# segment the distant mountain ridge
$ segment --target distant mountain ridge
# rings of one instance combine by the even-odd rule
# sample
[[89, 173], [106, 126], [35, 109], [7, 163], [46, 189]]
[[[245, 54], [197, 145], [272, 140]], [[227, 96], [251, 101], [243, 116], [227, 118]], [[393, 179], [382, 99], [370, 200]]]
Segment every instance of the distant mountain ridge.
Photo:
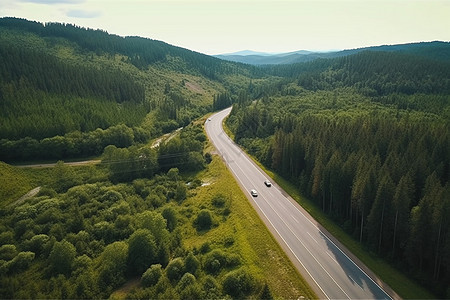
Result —
[[213, 56], [225, 60], [254, 65], [266, 65], [289, 64], [313, 61], [319, 58], [335, 58], [355, 54], [364, 51], [374, 51], [397, 52], [401, 52], [433, 59], [445, 61], [450, 61], [450, 42], [435, 41], [431, 42], [426, 42], [376, 46], [338, 51], [324, 52], [317, 52], [302, 50], [285, 53], [275, 53], [273, 54], [246, 50], [234, 53], [215, 55]]

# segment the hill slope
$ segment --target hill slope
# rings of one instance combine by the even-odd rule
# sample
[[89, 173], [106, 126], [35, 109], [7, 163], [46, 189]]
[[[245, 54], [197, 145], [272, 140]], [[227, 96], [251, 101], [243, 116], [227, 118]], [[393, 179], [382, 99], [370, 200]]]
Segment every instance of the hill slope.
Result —
[[245, 51], [243, 54], [239, 53], [216, 55], [214, 56], [225, 60], [243, 63], [253, 65], [265, 65], [290, 64], [313, 61], [320, 58], [330, 58], [341, 57], [350, 55], [365, 51], [372, 51], [395, 52], [409, 54], [433, 59], [441, 61], [450, 61], [450, 43], [446, 42], [437, 41], [433, 42], [413, 43], [394, 45], [386, 45], [345, 50], [341, 51], [321, 52], [314, 52], [302, 50], [294, 52], [275, 54], [259, 54], [255, 53], [247, 54]]
[[[83, 149], [69, 150], [67, 144], [75, 142], [74, 136], [80, 137], [84, 140], [95, 139], [94, 144], [103, 145], [108, 143], [98, 142], [98, 136], [105, 136], [102, 132], [92, 133], [97, 129], [105, 131], [111, 127], [124, 124], [133, 131], [132, 140], [141, 141], [185, 125], [195, 118], [211, 110], [214, 95], [230, 90], [238, 90], [247, 86], [252, 77], [258, 76], [256, 68], [229, 62], [153, 40], [137, 37], [122, 37], [99, 30], [92, 30], [67, 24], [51, 23], [44, 24], [15, 18], [1, 18], [0, 23], [0, 143], [1, 147], [0, 160], [23, 159], [33, 155], [14, 155], [25, 145], [34, 145], [28, 152], [36, 153], [44, 139], [50, 139], [52, 144], [64, 144], [62, 157], [95, 155], [102, 151], [98, 146], [87, 146]], [[63, 142], [53, 139], [59, 136], [66, 138]], [[68, 143], [67, 134], [72, 134]]]

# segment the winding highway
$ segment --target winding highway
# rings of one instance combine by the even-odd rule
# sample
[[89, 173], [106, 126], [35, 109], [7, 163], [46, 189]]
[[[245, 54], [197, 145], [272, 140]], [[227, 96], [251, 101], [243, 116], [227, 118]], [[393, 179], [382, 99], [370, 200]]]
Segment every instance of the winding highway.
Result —
[[[336, 241], [325, 231], [291, 198], [279, 187], [275, 184], [268, 188], [263, 182], [270, 178], [223, 132], [222, 121], [230, 112], [232, 108], [228, 108], [210, 117], [204, 125], [208, 136], [243, 190], [262, 219], [278, 241], [299, 271], [310, 283], [320, 298], [337, 299], [391, 299], [399, 297], [389, 289], [392, 297], [379, 285], [386, 286], [373, 275], [369, 276], [370, 271], [360, 263], [356, 264], [347, 251], [341, 250], [342, 246], [338, 247]], [[253, 197], [249, 192], [254, 188], [258, 193], [258, 197]]]

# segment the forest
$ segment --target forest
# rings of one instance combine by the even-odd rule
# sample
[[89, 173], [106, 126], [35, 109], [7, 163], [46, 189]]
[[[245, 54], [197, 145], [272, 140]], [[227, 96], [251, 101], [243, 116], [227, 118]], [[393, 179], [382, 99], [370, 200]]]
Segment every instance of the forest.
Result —
[[185, 125], [212, 110], [212, 100], [215, 95], [239, 90], [248, 81], [259, 76], [256, 68], [228, 62], [157, 41], [135, 37], [121, 37], [99, 30], [92, 30], [68, 24], [52, 23], [45, 24], [14, 18], [0, 18], [0, 159], [9, 162], [14, 161], [76, 158], [100, 155], [106, 145], [112, 144], [121, 147], [128, 144], [109, 135], [123, 129], [122, 135], [128, 137], [132, 129], [131, 143], [141, 143]]
[[245, 96], [237, 99], [227, 123], [235, 136], [235, 141], [242, 145], [263, 164], [293, 182], [303, 195], [313, 200], [318, 207], [370, 251], [385, 259], [426, 286], [440, 297], [449, 297], [450, 267], [450, 197], [450, 68], [448, 63], [389, 53], [366, 52], [345, 58], [317, 62], [315, 66], [309, 62], [306, 71], [292, 67], [290, 76], [273, 83], [266, 88], [264, 96], [254, 101]]

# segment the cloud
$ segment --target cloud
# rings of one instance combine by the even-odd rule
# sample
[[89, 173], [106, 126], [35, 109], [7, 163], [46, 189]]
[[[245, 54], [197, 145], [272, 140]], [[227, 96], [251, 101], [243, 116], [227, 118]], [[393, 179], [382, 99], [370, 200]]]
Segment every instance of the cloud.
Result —
[[101, 16], [101, 12], [97, 11], [93, 11], [77, 10], [70, 10], [65, 14], [69, 17], [78, 18], [96, 18], [100, 16]]
[[86, 0], [20, 0], [21, 2], [25, 2], [41, 4], [77, 4], [82, 3]]

